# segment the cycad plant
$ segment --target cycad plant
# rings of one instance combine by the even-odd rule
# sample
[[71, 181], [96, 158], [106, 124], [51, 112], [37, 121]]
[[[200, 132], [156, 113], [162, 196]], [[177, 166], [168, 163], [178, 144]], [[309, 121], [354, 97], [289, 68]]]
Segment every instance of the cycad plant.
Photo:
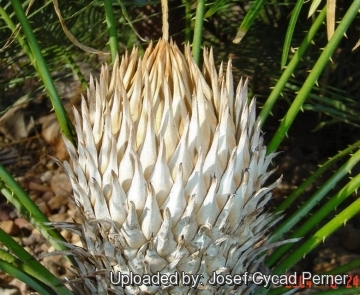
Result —
[[[204, 50], [202, 72], [197, 65], [200, 50], [202, 23], [205, 10], [205, 1], [197, 1], [193, 53], [186, 45], [184, 55], [168, 38], [165, 25], [163, 39], [156, 44], [149, 44], [143, 56], [139, 59], [137, 49], [116, 59], [117, 34], [112, 1], [104, 1], [113, 62], [111, 74], [105, 65], [98, 80], [91, 79], [86, 96], [82, 101], [80, 112], [74, 110], [76, 139], [59, 100], [46, 64], [20, 1], [12, 0], [12, 7], [24, 31], [25, 38], [17, 37], [39, 74], [52, 100], [62, 128], [71, 161], [62, 163], [74, 188], [73, 200], [81, 216], [82, 224], [50, 224], [10, 175], [0, 165], [1, 191], [41, 232], [62, 254], [70, 256], [74, 266], [74, 278], [64, 283], [53, 276], [2, 231], [0, 240], [7, 248], [0, 251], [0, 268], [23, 281], [42, 294], [236, 294], [267, 293], [270, 289], [257, 287], [246, 274], [258, 272], [265, 274], [286, 274], [293, 265], [360, 210], [359, 199], [353, 202], [319, 229], [298, 243], [293, 243], [315, 228], [360, 186], [360, 177], [356, 176], [309, 217], [305, 216], [360, 160], [360, 152], [356, 152], [292, 216], [279, 222], [281, 213], [304, 191], [306, 187], [336, 162], [359, 148], [359, 141], [333, 157], [314, 173], [271, 214], [263, 208], [271, 197], [271, 190], [280, 182], [264, 183], [273, 171], [267, 171], [276, 150], [332, 53], [359, 10], [360, 2], [354, 1], [322, 53], [266, 150], [260, 130], [279, 95], [323, 20], [326, 12], [321, 12], [282, 76], [264, 107], [259, 120], [255, 114], [255, 100], [247, 101], [247, 81], [241, 81], [237, 87], [233, 84], [231, 62], [216, 71], [212, 50]], [[68, 243], [49, 225], [70, 230], [80, 236], [84, 246], [77, 247]], [[150, 285], [144, 280], [157, 275], [165, 278], [176, 277], [170, 284]], [[286, 242], [277, 242], [300, 221], [302, 225], [297, 227]], [[238, 276], [236, 284], [221, 280], [225, 275]], [[332, 272], [343, 272], [359, 264], [359, 260]], [[356, 287], [335, 291], [344, 294], [357, 293]], [[9, 27], [15, 31], [5, 10], [0, 10]], [[272, 289], [269, 293], [282, 294], [290, 290], [283, 288]], [[183, 1], [188, 12], [192, 10], [191, 1]], [[268, 258], [265, 251], [280, 245]], [[214, 12], [224, 2], [216, 1], [212, 7]], [[255, 1], [255, 11], [265, 1]], [[221, 279], [212, 285], [211, 279], [215, 276]]]
[[[107, 294], [109, 288], [121, 291], [124, 285], [120, 278], [118, 287], [110, 283], [109, 272], [121, 272], [119, 276], [144, 275], [179, 275], [178, 286], [150, 286], [144, 283], [139, 286], [125, 285], [126, 294], [136, 294], [141, 291], [151, 294], [214, 294], [236, 290], [237, 294], [244, 294], [255, 288], [255, 284], [222, 285], [221, 281], [210, 284], [212, 277], [264, 271], [262, 252], [273, 246], [266, 241], [270, 228], [279, 219], [263, 211], [265, 205], [271, 197], [271, 191], [280, 180], [266, 187], [264, 183], [271, 174], [267, 169], [275, 153], [267, 154], [260, 131], [260, 121], [255, 118], [255, 99], [248, 105], [246, 80], [234, 88], [230, 62], [218, 74], [215, 68], [212, 52], [204, 51], [204, 69], [202, 74], [192, 57], [189, 47], [185, 47], [185, 57], [175, 44], [161, 39], [155, 47], [151, 43], [142, 58], [137, 58], [137, 50], [116, 60], [110, 76], [106, 65], [102, 70], [99, 81], [91, 80], [86, 99], [82, 100], [81, 115], [75, 110], [76, 128], [78, 146], [77, 151], [69, 141], [65, 140], [72, 161], [63, 163], [73, 185], [75, 202], [83, 220], [79, 230], [85, 249], [73, 249], [88, 293]], [[183, 277], [191, 275], [198, 278], [197, 292]], [[100, 271], [95, 281], [87, 278]]]

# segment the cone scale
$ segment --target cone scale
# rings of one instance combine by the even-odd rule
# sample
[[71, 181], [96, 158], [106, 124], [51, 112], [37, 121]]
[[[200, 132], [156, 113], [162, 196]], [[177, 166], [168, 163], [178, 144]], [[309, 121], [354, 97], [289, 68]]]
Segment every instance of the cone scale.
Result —
[[[74, 109], [78, 145], [77, 150], [64, 138], [71, 158], [70, 163], [64, 161], [64, 167], [72, 183], [74, 200], [83, 222], [74, 227], [81, 238], [84, 247], [73, 247], [72, 252], [78, 263], [77, 275], [80, 279], [73, 282], [73, 288], [82, 294], [251, 294], [256, 284], [220, 285], [208, 283], [214, 275], [241, 275], [246, 272], [265, 271], [260, 254], [271, 247], [267, 242], [268, 229], [277, 221], [273, 215], [263, 212], [264, 206], [271, 197], [271, 191], [281, 180], [264, 187], [264, 183], [273, 171], [266, 171], [275, 154], [267, 155], [260, 131], [260, 119], [256, 120], [255, 99], [248, 103], [246, 82], [241, 81], [235, 89], [233, 82], [231, 61], [217, 72], [215, 68], [212, 50], [204, 50], [203, 71], [196, 65], [187, 46], [184, 55], [173, 43], [160, 40], [156, 46], [150, 44], [142, 58], [138, 58], [137, 49], [117, 59], [110, 74], [106, 64], [102, 68], [100, 78], [96, 81], [91, 78], [86, 97], [82, 99], [80, 112]], [[125, 276], [138, 275], [146, 277], [179, 275], [177, 284], [161, 285], [136, 284], [127, 286], [113, 283], [110, 272], [116, 277], [121, 273]], [[187, 285], [183, 278], [184, 274], [198, 276], [197, 288]]]

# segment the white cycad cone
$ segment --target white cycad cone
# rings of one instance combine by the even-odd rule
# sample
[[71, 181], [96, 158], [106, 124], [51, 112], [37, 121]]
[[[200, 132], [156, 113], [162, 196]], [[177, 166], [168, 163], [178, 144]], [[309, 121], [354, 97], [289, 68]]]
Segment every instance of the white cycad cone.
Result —
[[[189, 47], [185, 47], [185, 55], [173, 44], [160, 40], [156, 46], [150, 45], [141, 59], [136, 49], [116, 60], [110, 76], [107, 66], [103, 66], [99, 81], [91, 79], [86, 98], [82, 100], [81, 115], [74, 109], [78, 142], [77, 150], [66, 140], [66, 144], [71, 157], [71, 166], [65, 161], [64, 166], [72, 182], [75, 203], [84, 221], [80, 227], [84, 250], [77, 248], [72, 249], [78, 260], [83, 292], [89, 294], [217, 294], [249, 294], [255, 285], [213, 286], [206, 281], [214, 274], [242, 274], [246, 272], [264, 271], [261, 253], [271, 247], [266, 241], [267, 230], [277, 221], [272, 215], [262, 212], [265, 205], [271, 196], [271, 191], [280, 180], [266, 187], [264, 183], [272, 172], [266, 170], [274, 154], [267, 155], [260, 131], [260, 120], [256, 120], [254, 99], [248, 105], [246, 80], [234, 88], [230, 61], [224, 71], [222, 64], [218, 74], [215, 68], [212, 50], [204, 52], [204, 64], [202, 73], [191, 56]], [[123, 288], [110, 283], [109, 271], [127, 274], [151, 275], [158, 274], [169, 275], [178, 272], [180, 277], [179, 286], [156, 286], [136, 285]], [[197, 290], [184, 285], [180, 278], [182, 273], [203, 275]]]

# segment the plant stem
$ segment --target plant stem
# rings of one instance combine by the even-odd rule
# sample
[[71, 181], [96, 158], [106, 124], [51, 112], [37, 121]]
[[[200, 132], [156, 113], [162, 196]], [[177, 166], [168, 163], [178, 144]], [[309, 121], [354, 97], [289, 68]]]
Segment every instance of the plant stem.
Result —
[[191, 35], [191, 4], [189, 0], [184, 0], [182, 1], [185, 8], [185, 43], [187, 43], [190, 41]]
[[64, 108], [56, 88], [52, 79], [46, 63], [41, 52], [39, 45], [35, 36], [32, 30], [29, 22], [26, 16], [22, 6], [19, 0], [11, 0], [12, 5], [23, 30], [33, 55], [33, 57], [36, 63], [34, 66], [37, 70], [44, 84], [51, 101], [59, 123], [61, 130], [68, 139], [75, 145], [75, 142], [73, 138], [74, 132], [73, 127]]
[[325, 238], [335, 231], [347, 221], [360, 211], [360, 199], [359, 198], [332, 219], [311, 237], [305, 241], [302, 245], [295, 248], [294, 252], [293, 252], [281, 262], [281, 264], [275, 268], [272, 272], [272, 274], [277, 274], [284, 273], [293, 265], [302, 258], [319, 244], [324, 241]]
[[37, 205], [32, 201], [24, 190], [6, 170], [0, 163], [0, 179], [3, 181], [0, 181], [0, 190], [4, 195], [20, 212], [22, 214], [30, 220], [31, 222], [57, 250], [64, 250], [68, 248], [61, 243], [58, 243], [58, 241], [66, 242], [62, 235], [56, 230], [44, 224], [45, 223], [49, 223], [49, 221], [45, 215], [41, 211]]
[[[356, 165], [360, 162], [360, 150], [358, 150], [347, 162], [338, 169], [324, 185], [320, 187], [312, 197], [304, 204], [292, 215], [286, 220], [282, 221], [281, 225], [273, 231], [271, 238], [270, 237], [271, 242], [277, 241], [296, 224], [307, 214], [309, 213], [312, 208], [319, 203], [326, 194]], [[274, 263], [273, 259], [268, 257], [269, 264], [271, 265]], [[274, 255], [277, 250], [270, 256], [270, 257]]]
[[18, 279], [35, 290], [39, 292], [39, 294], [48, 295], [53, 295], [57, 294], [55, 293], [47, 286], [45, 284], [34, 278], [29, 276], [27, 273], [8, 262], [1, 259], [0, 260], [0, 270], [4, 271], [4, 272], [9, 274], [13, 277]]
[[84, 90], [88, 89], [87, 88], [87, 83], [84, 76], [81, 71], [79, 67], [69, 51], [66, 49], [64, 49], [62, 48], [63, 55], [65, 56], [68, 62], [71, 66], [73, 70], [77, 76], [78, 79], [81, 84], [81, 88]]
[[343, 157], [347, 155], [355, 149], [358, 149], [360, 146], [360, 141], [358, 141], [353, 144], [333, 157], [329, 159], [326, 163], [322, 164], [321, 167], [311, 174], [311, 176], [303, 182], [302, 182], [300, 186], [293, 191], [281, 204], [274, 209], [274, 213], [283, 211], [287, 209], [296, 199], [298, 196], [302, 194], [309, 185], [313, 184], [316, 179], [320, 176], [323, 175], [326, 170], [339, 160], [343, 158]]
[[290, 78], [301, 59], [305, 53], [311, 42], [313, 40], [316, 33], [323, 23], [325, 19], [326, 13], [326, 8], [325, 6], [311, 27], [298, 49], [285, 69], [283, 73], [270, 94], [263, 107], [259, 115], [261, 118], [261, 126], [263, 126], [272, 109], [280, 95], [285, 85]]
[[109, 34], [109, 42], [112, 59], [113, 64], [115, 60], [119, 50], [118, 45], [116, 26], [113, 10], [112, 1], [110, 0], [104, 0], [104, 4], [106, 16], [106, 20]]
[[197, 5], [195, 21], [194, 35], [192, 49], [193, 57], [196, 63], [199, 64], [201, 47], [202, 39], [203, 24], [204, 20], [205, 8], [205, 1], [207, 0], [199, 0], [198, 2], [197, 0]]
[[342, 265], [330, 270], [323, 273], [321, 274], [329, 274], [333, 275], [338, 274], [342, 274], [347, 273], [356, 268], [359, 268], [360, 266], [360, 258], [358, 258], [356, 259], [346, 263], [345, 265]]
[[168, 42], [169, 38], [169, 31], [168, 14], [168, 4], [167, 0], [161, 0], [162, 16], [162, 32], [163, 36], [162, 37], [165, 42]]
[[31, 62], [34, 66], [36, 70], [37, 70], [35, 61], [31, 52], [31, 50], [28, 44], [21, 34], [20, 33], [16, 31], [16, 27], [9, 16], [3, 8], [3, 7], [0, 6], [0, 15], [6, 23], [8, 27], [12, 32], [16, 38], [23, 50], [27, 55]]
[[[290, 238], [295, 238], [304, 236], [319, 224], [321, 223], [325, 216], [327, 216], [358, 188], [360, 187], [360, 173], [355, 178], [351, 179], [351, 181], [347, 184], [336, 194], [327, 201], [318, 211], [313, 214], [298, 228], [290, 235]], [[268, 260], [269, 266], [271, 266], [271, 261], [273, 262], [282, 258], [294, 245], [289, 244], [285, 244], [274, 251]], [[294, 265], [297, 261], [293, 261]], [[281, 267], [282, 263], [281, 264], [277, 267]], [[327, 234], [330, 235], [331, 233]]]
[[[282, 52], [281, 64], [281, 68], [282, 70], [285, 66], [288, 58], [289, 52], [290, 47], [295, 27], [304, 2], [304, 0], [297, 0], [297, 2], [291, 14], [291, 17], [288, 26], [286, 34]], [[309, 41], [311, 40], [310, 38]]]
[[36, 279], [48, 286], [53, 290], [55, 294], [74, 295], [68, 288], [66, 288], [64, 284], [44, 266], [39, 262], [21, 246], [11, 237], [7, 233], [0, 229], [0, 233], [1, 241], [10, 252], [15, 254], [16, 257], [12, 255], [6, 251], [0, 249], [0, 259], [1, 259], [11, 264], [20, 269], [21, 269], [31, 277]]
[[353, 2], [340, 23], [337, 28], [334, 34], [324, 49], [322, 53], [314, 66], [295, 99], [284, 118], [283, 118], [279, 127], [267, 148], [267, 152], [270, 153], [276, 150], [280, 144], [287, 133], [291, 125], [317, 80], [321, 74], [324, 68], [327, 64], [332, 54], [333, 54], [342, 38], [355, 17], [357, 16], [360, 8], [360, 1], [353, 1]]

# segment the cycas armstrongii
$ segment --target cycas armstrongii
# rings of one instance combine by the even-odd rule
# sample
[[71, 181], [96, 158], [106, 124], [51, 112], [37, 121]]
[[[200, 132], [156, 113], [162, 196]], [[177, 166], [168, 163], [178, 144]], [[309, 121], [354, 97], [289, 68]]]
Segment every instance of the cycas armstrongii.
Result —
[[[218, 274], [242, 274], [246, 272], [264, 271], [262, 252], [272, 247], [266, 242], [267, 231], [278, 219], [262, 210], [271, 196], [271, 191], [280, 180], [266, 187], [261, 187], [272, 172], [266, 171], [274, 154], [267, 155], [260, 131], [260, 123], [255, 114], [255, 99], [248, 105], [247, 90], [247, 81], [241, 82], [234, 91], [231, 62], [217, 73], [215, 68], [212, 50], [204, 50], [203, 73], [197, 67], [187, 46], [184, 54], [173, 44], [161, 39], [155, 47], [151, 43], [141, 59], [136, 49], [116, 60], [110, 76], [107, 66], [103, 66], [99, 80], [91, 80], [87, 94], [81, 105], [81, 115], [75, 110], [75, 116], [78, 145], [77, 150], [65, 139], [71, 158], [71, 165], [65, 161], [64, 166], [71, 180], [74, 193], [74, 200], [83, 221], [79, 231], [84, 248], [72, 248], [78, 260], [78, 271], [83, 287], [76, 289], [87, 294], [210, 294], [249, 294], [256, 286], [251, 284], [214, 286], [208, 283], [214, 272]], [[138, 285], [122, 287], [111, 284], [110, 271], [126, 274], [151, 275], [159, 274], [169, 275], [178, 272], [180, 276], [179, 286], [154, 286]], [[196, 289], [184, 285], [181, 279], [182, 272], [189, 274], [202, 274], [201, 282]]]

